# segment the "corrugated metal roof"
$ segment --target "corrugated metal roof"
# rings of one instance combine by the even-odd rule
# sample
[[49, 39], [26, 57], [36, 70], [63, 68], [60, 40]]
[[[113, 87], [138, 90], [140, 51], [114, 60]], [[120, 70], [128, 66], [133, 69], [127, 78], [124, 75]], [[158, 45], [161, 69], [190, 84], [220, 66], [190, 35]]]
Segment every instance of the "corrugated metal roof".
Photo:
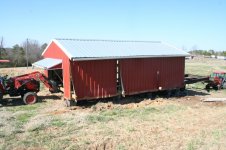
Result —
[[162, 42], [156, 41], [134, 41], [100, 40], [91, 40], [69, 39], [56, 39], [58, 40], [53, 40], [68, 56], [71, 59], [79, 60], [94, 59], [102, 59], [123, 58], [130, 58], [151, 57], [162, 57], [183, 56], [188, 56], [189, 54], [184, 51], [181, 50], [169, 45]]
[[49, 69], [62, 63], [62, 60], [60, 59], [46, 58], [43, 59], [38, 61], [32, 64], [32, 66], [38, 67], [44, 69]]

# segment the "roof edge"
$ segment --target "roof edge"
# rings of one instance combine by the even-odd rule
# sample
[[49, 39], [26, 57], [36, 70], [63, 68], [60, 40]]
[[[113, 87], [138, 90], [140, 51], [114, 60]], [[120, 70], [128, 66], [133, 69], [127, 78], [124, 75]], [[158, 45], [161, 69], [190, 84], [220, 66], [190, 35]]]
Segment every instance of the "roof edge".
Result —
[[74, 61], [80, 61], [95, 60], [103, 60], [118, 59], [125, 59], [140, 58], [158, 58], [173, 57], [186, 57], [191, 55], [152, 55], [146, 56], [142, 55], [144, 56], [133, 56], [117, 57], [90, 57], [82, 58], [72, 57], [71, 60]]
[[54, 40], [63, 40], [78, 41], [95, 41], [110, 42], [137, 42], [152, 43], [162, 43], [162, 41], [146, 41], [132, 40], [112, 40], [108, 39], [110, 40], [100, 39], [79, 39], [65, 38], [57, 38]]
[[187, 52], [173, 45], [166, 42], [162, 42], [162, 44], [164, 44], [177, 50], [183, 52], [187, 54], [186, 56], [190, 56], [191, 55]]
[[52, 43], [53, 41], [52, 39], [44, 50], [41, 55], [43, 56], [43, 55], [47, 50]]
[[73, 59], [71, 58], [73, 57], [71, 53], [66, 50], [68, 49], [64, 48], [64, 46], [58, 41], [56, 40], [58, 39], [53, 39], [53, 41], [56, 45], [57, 44], [58, 47], [67, 55], [69, 59]]
[[45, 59], [49, 59], [60, 60], [61, 62], [57, 63], [50, 67], [51, 68], [56, 66], [60, 64], [62, 64], [62, 60], [63, 59], [49, 58], [44, 58], [40, 60], [33, 63], [32, 62], [32, 67], [37, 67], [42, 69], [49, 70], [49, 68], [38, 64], [36, 63]]
[[50, 45], [49, 43], [48, 45], [42, 53], [41, 55], [43, 56], [43, 55], [47, 50], [53, 42], [69, 57], [70, 60], [72, 57], [72, 56], [64, 47], [61, 43], [56, 40], [58, 39], [53, 39], [50, 41]]

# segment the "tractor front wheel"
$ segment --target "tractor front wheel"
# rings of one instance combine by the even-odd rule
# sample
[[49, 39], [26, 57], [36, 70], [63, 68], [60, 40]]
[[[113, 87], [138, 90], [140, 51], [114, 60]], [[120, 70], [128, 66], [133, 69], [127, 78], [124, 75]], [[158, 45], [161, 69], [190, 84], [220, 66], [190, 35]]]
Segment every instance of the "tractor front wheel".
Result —
[[37, 94], [33, 92], [29, 92], [25, 94], [24, 94], [23, 98], [23, 102], [27, 105], [33, 104], [37, 102]]

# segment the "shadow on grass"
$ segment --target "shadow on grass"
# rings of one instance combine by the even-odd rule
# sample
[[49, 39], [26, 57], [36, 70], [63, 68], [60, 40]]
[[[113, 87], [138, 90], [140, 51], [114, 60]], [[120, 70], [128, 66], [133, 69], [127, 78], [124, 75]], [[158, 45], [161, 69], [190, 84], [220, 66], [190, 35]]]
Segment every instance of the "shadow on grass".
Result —
[[210, 95], [209, 92], [206, 91], [201, 89], [187, 89], [186, 92], [186, 96], [203, 96]]
[[181, 98], [187, 96], [200, 96], [211, 95], [203, 90], [199, 90], [195, 89], [194, 90], [190, 89], [189, 90], [185, 90], [185, 91], [180, 93], [179, 96], [175, 96], [173, 93], [171, 96], [168, 95], [166, 91], [158, 92], [153, 92], [152, 94], [148, 93], [137, 94], [135, 95], [131, 95], [124, 97], [116, 97], [100, 99], [90, 100], [85, 100], [79, 101], [77, 102], [77, 106], [83, 107], [86, 108], [90, 108], [100, 102], [105, 103], [112, 102], [113, 104], [117, 104], [124, 105], [132, 103], [139, 103], [145, 100], [146, 99], [154, 100], [157, 98], [163, 98], [164, 100], [168, 100], [168, 98]]
[[53, 100], [61, 100], [61, 97], [56, 95], [49, 95], [45, 96], [38, 96], [40, 102], [41, 101], [45, 101], [46, 99]]
[[[153, 92], [152, 94], [148, 93], [137, 94], [135, 95], [131, 95], [124, 97], [117, 97], [98, 99], [90, 100], [86, 100], [78, 101], [77, 104], [73, 104], [72, 102], [72, 106], [75, 105], [85, 108], [90, 108], [100, 102], [102, 103], [106, 103], [111, 102], [114, 104], [118, 104], [123, 105], [133, 103], [139, 103], [145, 100], [145, 99], [149, 99], [153, 100], [156, 98], [162, 98], [166, 100], [169, 98], [166, 91], [161, 91], [163, 92]], [[25, 105], [20, 97], [14, 97], [10, 98], [5, 98], [1, 101], [0, 102], [0, 107], [8, 107]], [[186, 92], [181, 93], [179, 97], [178, 95], [177, 98], [183, 97], [186, 96], [201, 96], [210, 95], [210, 94], [203, 90], [199, 89], [188, 89], [184, 91]], [[61, 97], [56, 95], [48, 95], [46, 96], [38, 96], [38, 103], [43, 103], [47, 101], [45, 100], [61, 100]], [[170, 97], [171, 98], [176, 97], [173, 93]]]
[[77, 106], [88, 108], [90, 108], [100, 102], [102, 103], [106, 103], [111, 102], [114, 104], [120, 104], [122, 105], [132, 103], [138, 103], [144, 100], [145, 99], [147, 99], [147, 97], [145, 97], [145, 94], [140, 94], [138, 95], [128, 96], [124, 97], [120, 97], [104, 98], [92, 100], [85, 100], [79, 101], [77, 102]]
[[[3, 106], [0, 106], [1, 107], [9, 107], [18, 106], [25, 105], [22, 99], [20, 98], [22, 97], [12, 97], [8, 98], [4, 98], [4, 99], [0, 101], [0, 104]], [[47, 96], [38, 96], [38, 102], [36, 103], [44, 103], [47, 101], [45, 101], [46, 99], [51, 100], [61, 100], [61, 97], [54, 95], [51, 95]]]

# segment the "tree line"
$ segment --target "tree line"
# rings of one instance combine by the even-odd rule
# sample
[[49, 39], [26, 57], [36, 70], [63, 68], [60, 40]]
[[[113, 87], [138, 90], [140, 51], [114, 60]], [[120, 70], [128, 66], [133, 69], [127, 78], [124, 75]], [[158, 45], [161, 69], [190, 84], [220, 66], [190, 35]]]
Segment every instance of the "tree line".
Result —
[[31, 64], [41, 59], [42, 58], [41, 54], [46, 47], [47, 45], [46, 43], [42, 44], [39, 44], [39, 42], [35, 40], [26, 40], [19, 45], [20, 44], [16, 44], [11, 48], [5, 48], [4, 45], [4, 40], [2, 36], [0, 44], [0, 60], [5, 59], [11, 61], [8, 63], [0, 63], [0, 67], [23, 67], [27, 66], [27, 62], [29, 67], [30, 66], [33, 65]]
[[221, 51], [207, 50], [193, 50], [188, 52], [191, 54], [196, 55], [197, 55], [212, 56], [210, 55], [221, 56], [226, 56], [226, 51]]

